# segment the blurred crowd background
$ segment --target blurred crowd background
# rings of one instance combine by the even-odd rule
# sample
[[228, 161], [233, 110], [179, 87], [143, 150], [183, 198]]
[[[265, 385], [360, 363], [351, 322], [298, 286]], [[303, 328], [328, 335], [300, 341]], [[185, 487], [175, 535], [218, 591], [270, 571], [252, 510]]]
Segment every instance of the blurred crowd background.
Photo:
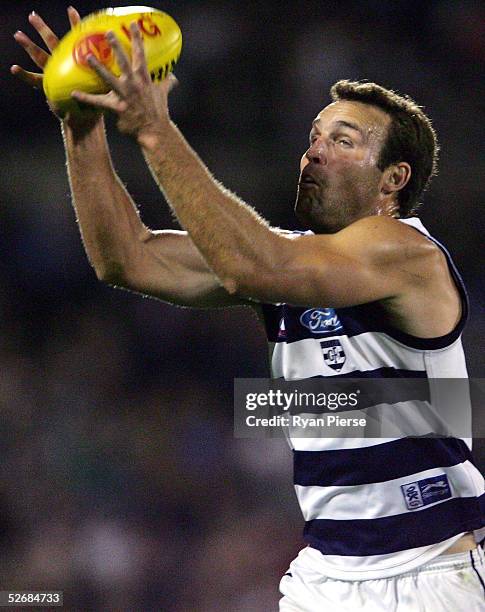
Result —
[[[277, 610], [278, 580], [300, 548], [302, 523], [291, 483], [291, 456], [283, 440], [235, 440], [232, 429], [232, 387], [234, 378], [268, 375], [264, 331], [245, 309], [210, 311], [181, 309], [99, 284], [85, 257], [71, 207], [59, 127], [39, 93], [19, 82], [7, 72], [13, 62], [32, 69], [32, 64], [10, 36], [18, 29], [33, 34], [26, 17], [34, 9], [61, 35], [68, 29], [64, 2], [19, 0], [1, 7], [1, 54], [2, 62], [0, 198], [0, 413], [0, 589], [63, 589], [67, 609], [259, 612]], [[181, 84], [171, 97], [172, 117], [218, 179], [258, 209], [273, 225], [296, 228], [292, 212], [300, 157], [306, 148], [311, 120], [328, 101], [328, 89], [338, 78], [369, 79], [413, 96], [430, 114], [442, 144], [440, 172], [425, 197], [421, 217], [430, 230], [448, 246], [462, 272], [471, 296], [472, 314], [464, 338], [471, 376], [483, 376], [483, 185], [484, 156], [482, 132], [484, 87], [480, 72], [485, 58], [484, 3], [461, 0], [398, 0], [278, 2], [167, 1], [151, 4], [171, 14], [181, 26], [185, 44], [176, 72]], [[117, 133], [112, 121], [108, 128], [115, 166], [140, 208], [145, 223], [153, 228], [176, 227], [135, 146]], [[76, 7], [84, 15], [103, 7], [99, 2], [79, 2]], [[485, 468], [484, 442], [476, 440], [476, 461]]]

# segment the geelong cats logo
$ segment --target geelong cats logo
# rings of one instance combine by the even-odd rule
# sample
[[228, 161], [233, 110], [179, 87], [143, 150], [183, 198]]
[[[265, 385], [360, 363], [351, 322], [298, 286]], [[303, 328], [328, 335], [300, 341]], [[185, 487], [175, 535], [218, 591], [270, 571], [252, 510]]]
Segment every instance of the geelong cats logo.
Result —
[[328, 366], [338, 373], [340, 372], [346, 360], [346, 356], [343, 348], [341, 344], [338, 340], [324, 340], [320, 342], [323, 353], [324, 360], [327, 366]]

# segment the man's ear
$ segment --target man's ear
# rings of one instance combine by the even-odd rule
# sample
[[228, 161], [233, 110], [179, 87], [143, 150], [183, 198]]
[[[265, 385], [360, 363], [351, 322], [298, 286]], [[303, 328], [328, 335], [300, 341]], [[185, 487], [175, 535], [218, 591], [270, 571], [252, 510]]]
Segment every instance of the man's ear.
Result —
[[381, 180], [381, 192], [386, 195], [394, 193], [403, 189], [409, 181], [411, 177], [411, 166], [406, 162], [400, 162], [389, 166], [384, 171]]

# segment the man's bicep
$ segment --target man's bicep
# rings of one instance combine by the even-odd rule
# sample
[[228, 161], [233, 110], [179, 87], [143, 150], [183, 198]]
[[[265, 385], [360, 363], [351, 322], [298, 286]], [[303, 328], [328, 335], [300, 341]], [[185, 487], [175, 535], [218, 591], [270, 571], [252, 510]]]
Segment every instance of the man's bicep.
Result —
[[130, 290], [177, 305], [206, 308], [241, 305], [245, 304], [248, 300], [229, 295], [210, 269], [186, 232], [173, 230], [163, 230], [159, 231], [147, 231], [141, 236], [136, 258], [130, 265], [123, 285]]

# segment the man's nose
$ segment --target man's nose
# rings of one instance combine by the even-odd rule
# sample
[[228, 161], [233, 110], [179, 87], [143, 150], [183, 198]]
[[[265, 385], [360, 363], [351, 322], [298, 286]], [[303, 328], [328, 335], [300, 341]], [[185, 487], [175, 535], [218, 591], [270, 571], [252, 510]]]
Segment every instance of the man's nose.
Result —
[[327, 163], [327, 150], [322, 138], [316, 138], [310, 146], [305, 155], [310, 162], [317, 164], [326, 165]]

